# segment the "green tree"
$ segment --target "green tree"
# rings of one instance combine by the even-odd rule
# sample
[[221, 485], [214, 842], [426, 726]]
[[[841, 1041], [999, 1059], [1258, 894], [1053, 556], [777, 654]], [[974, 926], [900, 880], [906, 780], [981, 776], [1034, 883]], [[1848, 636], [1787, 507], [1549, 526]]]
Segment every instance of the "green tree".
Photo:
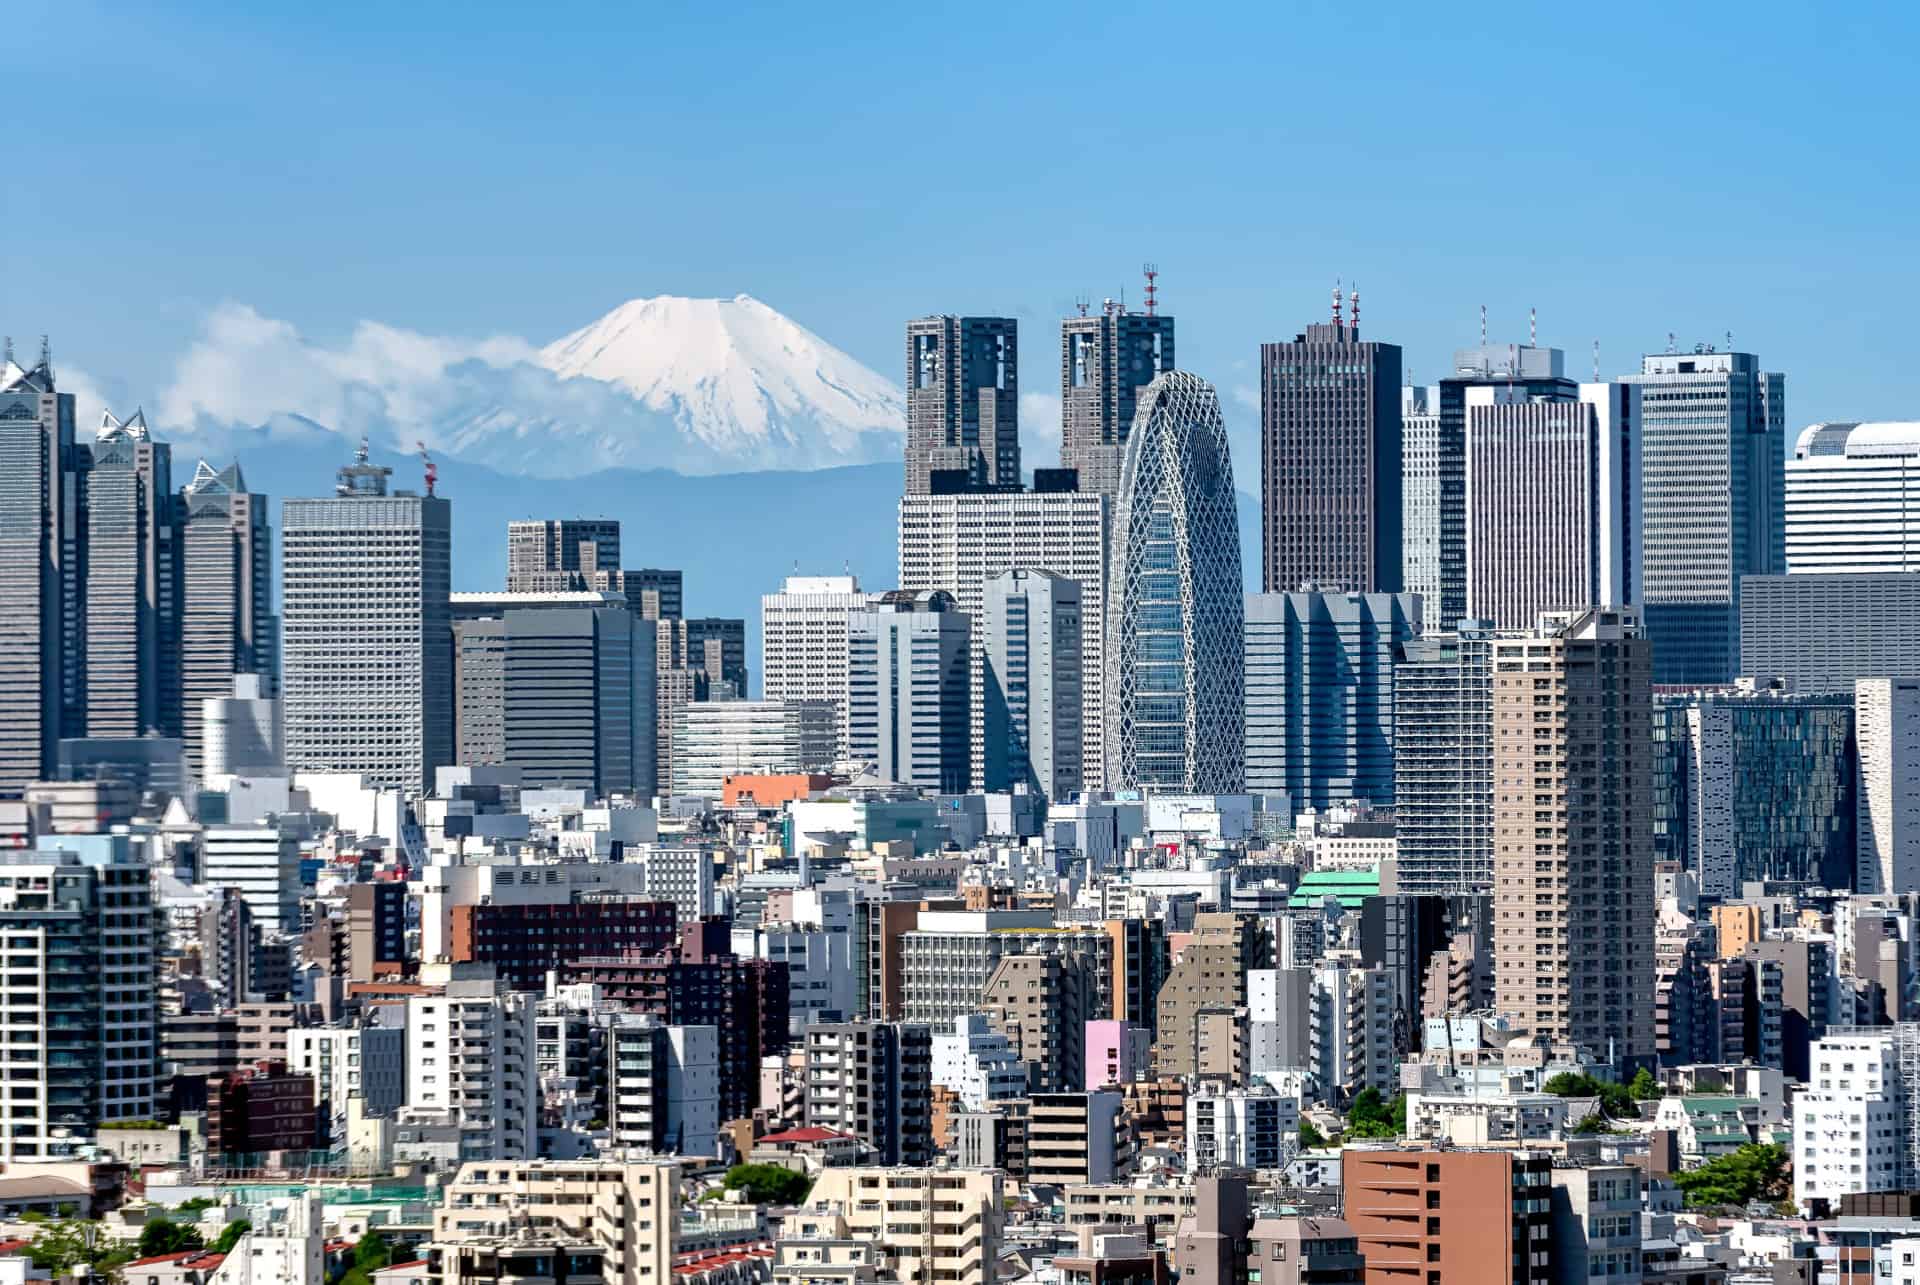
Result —
[[1550, 1077], [1542, 1086], [1544, 1092], [1558, 1096], [1576, 1098], [1595, 1098], [1599, 1100], [1601, 1109], [1610, 1119], [1637, 1118], [1638, 1113], [1634, 1098], [1628, 1087], [1615, 1082], [1573, 1072], [1563, 1072]]
[[48, 1271], [56, 1277], [71, 1274], [74, 1266], [85, 1265], [91, 1268], [109, 1255], [113, 1247], [99, 1221], [64, 1219], [40, 1223], [28, 1247], [27, 1253], [34, 1266]]
[[805, 1175], [779, 1165], [765, 1164], [740, 1164], [728, 1169], [725, 1181], [726, 1188], [743, 1190], [755, 1204], [796, 1204], [803, 1200], [812, 1184]]
[[230, 1253], [243, 1236], [251, 1230], [250, 1220], [240, 1219], [226, 1226], [212, 1247], [214, 1251], [223, 1254]]
[[1673, 1177], [1688, 1207], [1743, 1206], [1757, 1199], [1776, 1201], [1787, 1199], [1790, 1194], [1787, 1153], [1783, 1147], [1773, 1144], [1750, 1144]]
[[1632, 1098], [1636, 1101], [1656, 1100], [1663, 1096], [1662, 1089], [1647, 1067], [1643, 1067], [1638, 1070], [1628, 1086], [1628, 1090]]
[[369, 1274], [390, 1265], [394, 1260], [393, 1250], [383, 1233], [376, 1230], [369, 1230], [356, 1245], [354, 1265]]
[[176, 1206], [174, 1212], [179, 1215], [191, 1215], [212, 1207], [216, 1202], [210, 1198], [204, 1197], [194, 1197]]
[[138, 1242], [138, 1257], [145, 1258], [199, 1249], [204, 1246], [204, 1239], [198, 1229], [189, 1224], [179, 1223], [165, 1217], [155, 1217], [146, 1223]]
[[336, 1285], [372, 1285], [371, 1277], [357, 1265], [348, 1269], [340, 1278]]
[[1328, 1146], [1328, 1141], [1309, 1118], [1302, 1117], [1299, 1124], [1299, 1137], [1301, 1150], [1309, 1150]]
[[1369, 1087], [1357, 1094], [1347, 1116], [1347, 1135], [1354, 1138], [1394, 1138], [1404, 1134], [1406, 1125], [1406, 1106], [1404, 1094], [1397, 1094], [1391, 1102], [1384, 1101], [1376, 1089]]

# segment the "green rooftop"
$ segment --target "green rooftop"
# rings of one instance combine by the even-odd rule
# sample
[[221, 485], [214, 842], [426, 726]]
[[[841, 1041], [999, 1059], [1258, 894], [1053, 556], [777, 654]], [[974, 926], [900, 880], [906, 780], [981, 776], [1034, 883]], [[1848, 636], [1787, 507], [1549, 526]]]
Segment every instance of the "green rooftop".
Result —
[[1305, 874], [1288, 901], [1289, 909], [1315, 909], [1329, 896], [1335, 897], [1343, 909], [1359, 909], [1365, 898], [1379, 895], [1379, 875], [1377, 871], [1316, 871]]

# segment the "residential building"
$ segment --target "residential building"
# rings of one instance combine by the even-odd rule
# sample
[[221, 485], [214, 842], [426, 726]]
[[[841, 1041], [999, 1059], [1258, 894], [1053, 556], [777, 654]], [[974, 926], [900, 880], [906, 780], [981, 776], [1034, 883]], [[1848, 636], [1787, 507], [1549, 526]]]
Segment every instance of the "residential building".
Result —
[[780, 591], [761, 598], [762, 696], [768, 701], [825, 700], [833, 703], [835, 715], [835, 759], [844, 758], [849, 618], [856, 611], [870, 610], [879, 603], [881, 593], [862, 591], [855, 576], [794, 576], [786, 578]]
[[939, 1031], [932, 1036], [932, 1083], [952, 1090], [968, 1110], [980, 1110], [990, 1102], [1023, 1097], [1028, 1090], [1027, 1072], [1006, 1034], [992, 1028], [986, 1013], [966, 1013], [954, 1019], [951, 1032]]
[[1050, 911], [1002, 911], [920, 910], [916, 925], [900, 933], [901, 1015], [907, 1020], [942, 1029], [964, 1014], [980, 1012], [986, 988], [1001, 960], [1008, 955], [1077, 955], [1086, 957], [1096, 986], [1095, 1007], [1107, 1012], [1112, 1002], [1112, 939], [1103, 928], [1056, 928]]
[[[1085, 1089], [1090, 1090], [1128, 1085], [1148, 1080], [1152, 1069], [1152, 1030], [1148, 1027], [1120, 1019], [1097, 1019], [1086, 1022], [1084, 1030]], [[1116, 958], [1116, 972], [1121, 964]]]
[[1141, 400], [1127, 445], [1113, 528], [1113, 592], [1107, 606], [1105, 784], [1109, 787], [1196, 793], [1239, 793], [1245, 788], [1243, 610], [1235, 492], [1225, 428], [1215, 390], [1196, 376], [1176, 371], [1157, 376]]
[[850, 759], [871, 766], [880, 778], [934, 792], [963, 793], [969, 785], [968, 720], [970, 693], [968, 657], [969, 617], [957, 610], [952, 594], [939, 590], [918, 593], [902, 590], [885, 595], [877, 608], [850, 616], [847, 742]]
[[345, 1122], [349, 1099], [360, 1099], [368, 1116], [387, 1115], [406, 1103], [405, 1030], [398, 1024], [388, 1025], [376, 1018], [358, 1023], [319, 1027], [293, 1027], [286, 1032], [286, 1058], [289, 1069], [312, 1078], [313, 1104], [317, 1103], [325, 1119]]
[[649, 1014], [611, 1013], [607, 1031], [607, 1120], [613, 1145], [654, 1152], [703, 1157], [717, 1156], [720, 1113], [719, 1030], [710, 1026], [669, 1026]]
[[[1055, 489], [905, 496], [899, 510], [899, 581], [902, 591], [947, 591], [970, 623], [970, 672], [969, 749], [973, 788], [985, 789], [985, 690], [987, 585], [993, 578], [1013, 569], [1042, 570], [1070, 579], [1080, 587], [1082, 622], [1103, 620], [1108, 598], [1108, 540], [1112, 510], [1110, 498], [1097, 493]], [[1082, 754], [1085, 788], [1097, 788], [1101, 780], [1105, 649], [1103, 630], [1083, 626], [1081, 641]]]
[[1299, 1133], [1299, 1101], [1263, 1084], [1247, 1088], [1230, 1087], [1215, 1081], [1202, 1081], [1188, 1097], [1186, 1112], [1186, 1153], [1189, 1173], [1198, 1174], [1220, 1169], [1281, 1169], [1291, 1154], [1291, 1143]]
[[1343, 1209], [1365, 1259], [1367, 1285], [1396, 1285], [1410, 1273], [1427, 1273], [1437, 1280], [1468, 1280], [1506, 1285], [1546, 1285], [1557, 1280], [1552, 1239], [1553, 1168], [1548, 1153], [1538, 1151], [1348, 1147], [1342, 1154]]
[[1785, 570], [1791, 574], [1920, 572], [1920, 455], [1920, 425], [1912, 422], [1814, 423], [1802, 431], [1784, 468]]
[[1395, 803], [1395, 651], [1422, 630], [1422, 604], [1418, 595], [1321, 591], [1310, 587], [1294, 592], [1248, 595], [1245, 600], [1246, 788], [1254, 793], [1286, 794], [1297, 808], [1323, 809], [1356, 798], [1389, 807]]
[[1745, 679], [1734, 689], [1662, 693], [1654, 698], [1653, 840], [1655, 861], [1674, 861], [1695, 874], [1702, 895], [1731, 899], [1749, 882], [1786, 881], [1843, 890], [1854, 886], [1859, 778], [1853, 699], [1838, 693], [1798, 693], [1762, 688]]
[[1653, 649], [1654, 681], [1661, 684], [1721, 684], [1748, 670], [1741, 665], [1742, 577], [1784, 574], [1784, 375], [1762, 372], [1754, 354], [1697, 348], [1691, 353], [1646, 354], [1640, 373], [1619, 379], [1640, 389], [1642, 581], [1638, 600]]
[[1462, 620], [1454, 632], [1430, 632], [1397, 645], [1393, 665], [1392, 736], [1397, 887], [1408, 894], [1484, 894], [1492, 887], [1493, 717], [1491, 662], [1492, 628], [1484, 621]]
[[1087, 1022], [1109, 1010], [1111, 988], [1102, 973], [1108, 962], [1097, 952], [1078, 949], [1049, 953], [1007, 953], [991, 970], [977, 1002], [994, 1027], [1007, 1036], [1015, 1054], [1025, 1066], [1029, 1085], [1037, 1091], [1064, 1092], [1079, 1088], [1085, 1080], [1085, 1031]]
[[984, 611], [984, 785], [991, 792], [1022, 787], [1051, 799], [1070, 799], [1084, 787], [1083, 628], [1082, 594], [1077, 582], [1050, 572], [1012, 569], [993, 577], [986, 585]]
[[602, 896], [549, 904], [486, 901], [452, 907], [450, 963], [487, 963], [503, 983], [522, 991], [544, 991], [548, 974], [585, 957], [606, 953], [654, 954], [671, 949], [677, 941], [675, 904], [671, 901]]
[[906, 495], [935, 494], [935, 472], [958, 477], [946, 485], [1015, 487], [1021, 482], [1018, 425], [1018, 322], [1008, 317], [932, 316], [908, 322], [906, 335], [907, 438]]
[[1353, 1228], [1342, 1219], [1323, 1217], [1260, 1217], [1255, 1220], [1249, 1235], [1249, 1263], [1257, 1268], [1261, 1285], [1362, 1285], [1366, 1279], [1365, 1266]]
[[886, 1268], [898, 1280], [936, 1280], [957, 1285], [994, 1285], [1005, 1229], [1005, 1175], [995, 1170], [938, 1170], [858, 1166], [826, 1168], [818, 1175], [807, 1198], [806, 1210], [837, 1214], [845, 1223], [846, 1236], [878, 1245]]
[[1196, 914], [1191, 939], [1170, 970], [1158, 997], [1158, 1021], [1154, 1060], [1156, 1073], [1163, 1078], [1212, 1072], [1238, 1080], [1241, 1068], [1230, 1052], [1226, 1064], [1208, 1064], [1201, 1054], [1205, 1042], [1204, 1020], [1209, 1014], [1224, 1016], [1230, 1025], [1242, 1024], [1248, 1003], [1248, 973], [1271, 965], [1272, 944], [1262, 922], [1254, 916], [1217, 913]]
[[9, 944], [0, 981], [0, 1020], [10, 1029], [11, 1073], [7, 1100], [0, 1107], [0, 1159], [8, 1164], [77, 1159], [101, 1122], [154, 1118], [156, 1111], [154, 1075], [158, 1053], [151, 871], [124, 836], [113, 836], [100, 862], [62, 851], [0, 853], [0, 932]]
[[120, 738], [181, 735], [180, 657], [181, 599], [180, 568], [181, 504], [172, 488], [171, 447], [153, 439], [141, 413], [123, 422], [106, 411], [93, 441], [86, 485], [86, 635], [84, 641], [87, 736]]
[[1532, 635], [1494, 642], [1494, 924], [1496, 1009], [1514, 1018], [1518, 1029], [1630, 1060], [1652, 1057], [1653, 931], [1650, 644], [1630, 609], [1547, 615]]
[[207, 1143], [209, 1154], [236, 1168], [256, 1163], [272, 1151], [310, 1151], [316, 1143], [315, 1082], [310, 1075], [290, 1071], [284, 1062], [265, 1062], [210, 1079], [208, 1084]]
[[57, 391], [50, 356], [44, 345], [39, 362], [29, 371], [14, 363], [10, 343], [0, 367], [0, 669], [8, 678], [0, 687], [0, 797], [19, 799], [29, 783], [53, 776], [59, 739], [85, 731], [84, 650], [74, 643], [85, 636], [85, 555], [87, 531], [83, 479], [88, 460], [86, 447], [76, 442], [74, 395]]
[[1903, 1057], [1911, 1058], [1920, 1039], [1911, 1023], [1879, 1028], [1833, 1028], [1811, 1048], [1811, 1078], [1793, 1099], [1792, 1164], [1795, 1202], [1805, 1211], [1817, 1199], [1836, 1207], [1842, 1197], [1853, 1193], [1910, 1190], [1916, 1171], [1916, 1151], [1911, 1114], [1914, 1085]]
[[363, 773], [371, 784], [426, 792], [437, 767], [453, 762], [453, 670], [450, 604], [451, 508], [446, 498], [388, 491], [390, 469], [370, 464], [364, 441], [353, 464], [343, 468], [333, 497], [287, 500], [283, 509], [283, 705], [288, 766], [297, 770]]
[[1293, 341], [1261, 345], [1262, 523], [1262, 591], [1282, 593], [1310, 583], [1362, 593], [1395, 593], [1403, 590], [1402, 525], [1401, 349], [1394, 345], [1360, 340], [1357, 291], [1353, 293], [1351, 321], [1343, 319], [1341, 291], [1334, 290], [1332, 322], [1308, 325]]
[[1064, 319], [1061, 325], [1062, 468], [1075, 470], [1079, 490], [1111, 496], [1118, 492], [1127, 437], [1134, 422], [1140, 394], [1158, 375], [1176, 368], [1174, 319], [1150, 305], [1145, 312], [1130, 312], [1110, 299], [1098, 311]]
[[674, 1267], [680, 1232], [680, 1169], [672, 1161], [537, 1160], [514, 1163], [467, 1163], [446, 1185], [442, 1204], [434, 1213], [434, 1241], [441, 1244], [519, 1232], [523, 1227], [579, 1237], [605, 1251], [604, 1285], [662, 1285], [675, 1279]]
[[1112, 1181], [1130, 1163], [1130, 1147], [1121, 1113], [1122, 1097], [1117, 1091], [1034, 1093], [1030, 1099], [1027, 1120], [1026, 1182], [1060, 1187]]
[[1606, 1280], [1621, 1285], [1634, 1285], [1642, 1279], [1642, 1204], [1644, 1172], [1638, 1165], [1563, 1165], [1552, 1169], [1552, 1253], [1558, 1281]]
[[926, 1024], [858, 1021], [814, 1024], [806, 1030], [806, 1121], [809, 1126], [833, 1129], [862, 1138], [873, 1148], [873, 1155], [880, 1164], [922, 1165], [931, 1163], [934, 1152], [930, 1112], [933, 1052], [931, 1029]]
[[1837, 573], [1748, 576], [1741, 581], [1741, 673], [1785, 682], [1795, 692], [1851, 692], [1856, 679], [1908, 674], [1920, 649], [1920, 572]]
[[1400, 1042], [1395, 1033], [1396, 1000], [1393, 975], [1385, 968], [1360, 966], [1350, 961], [1337, 961], [1312, 969], [1308, 995], [1305, 1065], [1323, 1097], [1347, 1103], [1368, 1087], [1388, 1097], [1395, 1089]]
[[1856, 683], [1854, 712], [1860, 779], [1857, 813], [1858, 853], [1855, 888], [1864, 893], [1898, 893], [1920, 888], [1920, 678], [1863, 678]]
[[672, 793], [677, 798], [720, 799], [728, 778], [744, 774], [792, 774], [816, 772], [833, 765], [842, 731], [838, 723], [845, 701], [791, 699], [702, 701], [683, 705], [676, 714]]
[[534, 1157], [541, 1098], [535, 1058], [535, 998], [494, 980], [483, 968], [477, 977], [456, 972], [440, 993], [412, 996], [407, 1003], [407, 1106], [457, 1127], [461, 1160], [522, 1160]]

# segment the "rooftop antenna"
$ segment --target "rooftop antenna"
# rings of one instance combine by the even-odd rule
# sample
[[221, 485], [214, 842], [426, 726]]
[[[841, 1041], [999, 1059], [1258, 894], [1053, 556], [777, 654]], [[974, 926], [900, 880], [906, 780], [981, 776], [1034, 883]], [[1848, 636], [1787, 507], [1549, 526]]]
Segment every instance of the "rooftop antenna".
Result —
[[1529, 347], [1537, 347], [1537, 309], [1530, 306], [1529, 311]]
[[1349, 293], [1350, 313], [1350, 324], [1356, 337], [1358, 333], [1360, 310], [1359, 312], [1360, 298], [1356, 287]]
[[437, 468], [424, 443], [417, 441], [417, 447], [420, 458], [424, 466], [424, 477], [426, 494], [429, 498], [434, 496], [437, 479]]
[[1156, 295], [1156, 279], [1159, 274], [1157, 264], [1150, 262], [1143, 264], [1142, 272], [1146, 280], [1145, 293], [1145, 309], [1148, 316], [1156, 315], [1157, 300]]
[[41, 340], [41, 348], [39, 366], [50, 374], [52, 369], [51, 364], [51, 355], [49, 337], [43, 333]]
[[1730, 329], [1725, 332], [1726, 351], [1731, 352], [1733, 349], [1732, 333]]
[[1600, 361], [1600, 345], [1597, 336], [1593, 341], [1593, 374], [1594, 382], [1600, 382], [1601, 378]]
[[1332, 301], [1331, 305], [1332, 323], [1335, 329], [1340, 330], [1342, 323], [1342, 293], [1340, 280], [1337, 276], [1335, 286], [1332, 291]]
[[369, 440], [367, 436], [363, 435], [360, 441], [355, 454], [355, 464], [364, 465], [368, 463], [370, 453]]
[[1084, 318], [1089, 315], [1090, 303], [1090, 296], [1082, 294], [1076, 297], [1075, 304], [1079, 316]]
[[1667, 345], [1666, 352], [1670, 355], [1676, 352], [1675, 332], [1669, 331], [1667, 335]]
[[1487, 311], [1485, 303], [1480, 306], [1480, 336], [1483, 347], [1487, 342]]
[[14, 350], [12, 336], [4, 336], [4, 362], [11, 363], [14, 359]]

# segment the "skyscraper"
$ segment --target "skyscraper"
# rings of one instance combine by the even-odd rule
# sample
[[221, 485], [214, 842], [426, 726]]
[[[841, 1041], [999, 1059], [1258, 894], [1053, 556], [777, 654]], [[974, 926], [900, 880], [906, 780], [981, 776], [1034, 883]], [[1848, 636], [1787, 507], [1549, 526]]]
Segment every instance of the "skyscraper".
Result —
[[1359, 592], [1399, 592], [1403, 587], [1402, 530], [1401, 350], [1396, 345], [1360, 341], [1357, 292], [1352, 296], [1353, 318], [1343, 321], [1341, 293], [1335, 289], [1332, 322], [1310, 325], [1291, 342], [1261, 345], [1263, 590], [1282, 593], [1309, 583]]
[[855, 576], [797, 576], [787, 577], [780, 592], [762, 596], [762, 696], [768, 700], [831, 700], [836, 712], [836, 756], [845, 756], [844, 725], [846, 701], [848, 620], [853, 611], [869, 609], [880, 600], [880, 593], [862, 591]]
[[1920, 679], [1908, 678], [1861, 679], [1856, 685], [1855, 709], [1859, 762], [1857, 889], [1864, 893], [1902, 893], [1920, 888]]
[[1206, 793], [1237, 793], [1245, 787], [1242, 582], [1232, 466], [1217, 395], [1211, 385], [1189, 373], [1174, 371], [1157, 376], [1141, 399], [1127, 445], [1113, 527], [1113, 588], [1107, 608], [1106, 786]]
[[1540, 404], [1578, 400], [1578, 384], [1565, 376], [1563, 351], [1533, 344], [1488, 344], [1483, 337], [1480, 346], [1454, 351], [1452, 373], [1433, 386], [1403, 389], [1403, 460], [1406, 480], [1403, 492], [1405, 590], [1422, 594], [1429, 627], [1451, 629], [1468, 613], [1466, 443], [1469, 399], [1485, 404]]
[[958, 473], [964, 485], [1010, 487], [1019, 485], [1017, 322], [1014, 318], [933, 316], [907, 323], [908, 437], [906, 447], [906, 494], [916, 495], [934, 492], [933, 472]]
[[944, 590], [917, 594], [903, 590], [887, 594], [872, 610], [855, 613], [849, 619], [848, 748], [853, 761], [871, 766], [879, 777], [933, 792], [965, 792], [971, 776], [968, 750], [969, 676], [969, 620]]
[[1245, 598], [1246, 789], [1256, 792], [1287, 793], [1296, 807], [1323, 810], [1339, 802], [1362, 799], [1388, 807], [1394, 804], [1394, 673], [1396, 648], [1421, 631], [1421, 601], [1418, 595], [1306, 591], [1250, 595]]
[[1118, 490], [1126, 438], [1134, 421], [1139, 394], [1157, 375], [1175, 368], [1174, 317], [1153, 312], [1131, 312], [1109, 299], [1099, 312], [1064, 319], [1061, 328], [1062, 467], [1077, 471], [1079, 489], [1111, 496]]
[[1817, 423], [1800, 432], [1792, 458], [1785, 463], [1784, 550], [1787, 571], [1792, 574], [1906, 572], [1920, 571], [1920, 424], [1908, 422], [1870, 423]]
[[361, 772], [377, 785], [429, 789], [435, 768], [452, 762], [453, 672], [450, 606], [450, 504], [444, 497], [387, 491], [391, 469], [370, 464], [364, 440], [353, 464], [341, 469], [334, 497], [286, 500], [283, 511], [284, 715], [288, 765], [295, 770]]
[[1402, 893], [1442, 895], [1485, 893], [1492, 887], [1493, 707], [1491, 672], [1492, 631], [1485, 621], [1462, 620], [1455, 631], [1407, 639], [1398, 646], [1393, 672], [1393, 755], [1397, 887]]
[[604, 586], [592, 582], [598, 573], [620, 570], [620, 523], [609, 519], [514, 520], [508, 524], [508, 592], [600, 589]]
[[[1012, 569], [1044, 570], [1075, 580], [1081, 591], [1083, 620], [1101, 621], [1107, 600], [1110, 499], [1103, 495], [1068, 490], [1033, 490], [902, 497], [899, 518], [899, 586], [911, 592], [942, 590], [953, 595], [959, 609], [972, 623], [970, 681], [973, 694], [969, 736], [973, 788], [985, 788], [985, 586], [993, 577]], [[1105, 646], [1103, 629], [1089, 626], [1082, 635], [1083, 782], [1086, 788], [1100, 788], [1104, 766], [1102, 755]]]
[[1696, 685], [1730, 682], [1739, 661], [1741, 577], [1785, 572], [1783, 505], [1784, 375], [1762, 372], [1754, 354], [1697, 349], [1693, 352], [1644, 355], [1640, 374], [1620, 377], [1641, 390], [1642, 597], [1647, 635], [1653, 645], [1655, 683]]
[[1050, 572], [1013, 569], [987, 582], [982, 629], [986, 654], [984, 704], [985, 789], [999, 791], [1022, 785], [1051, 799], [1067, 800], [1083, 788], [1082, 597], [1078, 582]]
[[201, 778], [205, 766], [202, 713], [205, 701], [231, 697], [236, 674], [255, 674], [266, 697], [276, 693], [278, 675], [278, 622], [272, 611], [271, 582], [273, 558], [266, 496], [249, 492], [237, 463], [217, 471], [203, 460], [182, 492], [181, 577], [183, 586], [180, 636], [182, 729], [189, 774]]
[[172, 490], [170, 446], [152, 439], [142, 413], [123, 422], [106, 411], [93, 443], [87, 484], [86, 659], [86, 734], [91, 737], [132, 738], [152, 734], [181, 736], [180, 661], [179, 499]]
[[30, 371], [14, 363], [9, 340], [0, 367], [0, 670], [7, 678], [0, 686], [0, 797], [19, 797], [27, 784], [53, 773], [59, 738], [84, 734], [84, 564], [86, 545], [83, 475], [88, 463], [87, 450], [75, 442], [74, 397], [57, 391], [48, 352]]
[[1515, 1019], [1516, 1028], [1555, 1042], [1573, 1042], [1613, 1060], [1637, 1061], [1655, 1053], [1652, 1013], [1655, 900], [1653, 895], [1650, 646], [1628, 609], [1548, 615], [1530, 635], [1493, 642], [1494, 740], [1493, 773], [1495, 1008]]
[[1510, 388], [1484, 384], [1465, 389], [1466, 614], [1504, 629], [1531, 628], [1539, 613], [1637, 601], [1637, 490], [1639, 480], [1634, 430], [1637, 390], [1628, 384], [1580, 384], [1576, 400], [1517, 399]]

